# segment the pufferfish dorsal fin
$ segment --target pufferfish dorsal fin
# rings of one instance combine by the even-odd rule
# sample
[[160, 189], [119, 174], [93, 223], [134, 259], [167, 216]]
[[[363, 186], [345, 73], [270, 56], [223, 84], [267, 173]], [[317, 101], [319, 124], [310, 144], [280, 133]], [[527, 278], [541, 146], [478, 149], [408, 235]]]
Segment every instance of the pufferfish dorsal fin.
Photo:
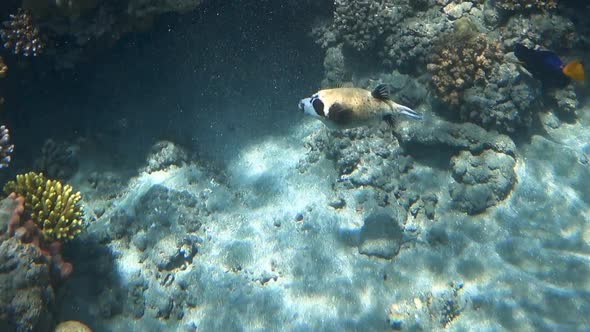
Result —
[[377, 99], [385, 101], [385, 100], [389, 100], [389, 90], [386, 84], [379, 84], [371, 93], [372, 97], [376, 98]]

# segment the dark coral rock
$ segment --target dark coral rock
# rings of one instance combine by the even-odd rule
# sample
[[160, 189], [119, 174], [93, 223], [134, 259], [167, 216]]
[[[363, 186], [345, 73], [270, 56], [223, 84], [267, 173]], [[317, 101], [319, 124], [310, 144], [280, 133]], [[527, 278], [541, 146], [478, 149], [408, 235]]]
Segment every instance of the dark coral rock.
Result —
[[456, 182], [451, 184], [450, 194], [457, 208], [469, 214], [476, 214], [484, 211], [488, 208], [497, 204], [508, 196], [517, 181], [514, 169], [516, 162], [512, 157], [501, 153], [497, 153], [490, 150], [487, 150], [478, 155], [463, 151], [451, 159], [451, 166], [453, 170], [452, 175]]
[[24, 244], [14, 238], [10, 238], [0, 243], [0, 319], [7, 321], [15, 326], [16, 330], [20, 332], [30, 331], [36, 328], [42, 328], [42, 324], [50, 317], [48, 309], [54, 301], [54, 294], [50, 282], [50, 274], [48, 261], [38, 248], [30, 244]]
[[65, 180], [69, 179], [77, 172], [79, 165], [79, 153], [80, 149], [79, 145], [62, 142], [58, 143], [48, 138], [45, 142], [42, 148], [40, 156], [35, 162], [35, 168], [50, 178], [55, 178]]
[[184, 149], [173, 143], [168, 141], [162, 141], [157, 143], [153, 146], [147, 159], [148, 166], [144, 170], [149, 173], [165, 169], [173, 165], [180, 166], [186, 163], [189, 159], [188, 154]]
[[406, 214], [404, 210], [396, 206], [390, 209], [379, 208], [365, 218], [363, 227], [361, 228], [360, 235], [359, 253], [369, 256], [373, 256], [386, 259], [390, 259], [397, 255], [400, 249], [403, 234], [403, 230], [401, 226], [404, 223]]

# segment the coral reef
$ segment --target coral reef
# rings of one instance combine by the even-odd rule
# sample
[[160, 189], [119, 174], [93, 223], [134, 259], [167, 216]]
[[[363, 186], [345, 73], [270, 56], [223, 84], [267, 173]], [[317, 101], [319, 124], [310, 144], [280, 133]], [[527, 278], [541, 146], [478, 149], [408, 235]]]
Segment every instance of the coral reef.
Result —
[[328, 31], [319, 41], [326, 46], [328, 37], [337, 40], [342, 40], [347, 47], [350, 47], [358, 51], [365, 51], [374, 48], [382, 37], [392, 31], [397, 24], [402, 21], [407, 14], [411, 11], [411, 7], [404, 3], [396, 0], [374, 1], [369, 2], [356, 0], [348, 1], [339, 0], [335, 2], [334, 17]]
[[581, 37], [576, 31], [573, 21], [568, 17], [556, 14], [551, 15], [537, 14], [525, 16], [518, 15], [510, 17], [505, 25], [499, 29], [502, 37], [501, 40], [506, 50], [513, 50], [516, 43], [523, 43], [530, 48], [538, 45], [555, 51], [570, 50], [578, 45]]
[[0, 78], [5, 78], [7, 74], [8, 68], [8, 67], [4, 62], [3, 58], [0, 55]]
[[53, 304], [54, 294], [50, 283], [51, 275], [51, 267], [50, 260], [36, 245], [24, 243], [19, 239], [19, 234], [22, 234], [21, 215], [24, 209], [24, 200], [13, 195], [0, 202], [0, 254], [0, 321], [8, 321], [20, 332], [30, 331], [47, 322], [49, 313], [48, 308]]
[[513, 61], [506, 61], [499, 42], [494, 40], [489, 34], [477, 33], [476, 28], [469, 19], [458, 19], [456, 23], [455, 31], [440, 39], [432, 57], [432, 61], [427, 67], [432, 76], [432, 83], [439, 99], [458, 115], [459, 120], [476, 123], [486, 128], [511, 133], [521, 128], [528, 128], [532, 123], [534, 107], [539, 106], [541, 92], [538, 83], [531, 80], [523, 80], [521, 72]]
[[340, 86], [347, 81], [345, 63], [345, 59], [342, 48], [343, 47], [341, 44], [334, 47], [331, 47], [326, 50], [326, 54], [324, 60], [324, 78], [322, 81], [322, 87], [329, 88], [336, 87]]
[[20, 243], [17, 239], [11, 238], [0, 243], [0, 288], [0, 319], [7, 320], [16, 326], [16, 331], [23, 332], [30, 331], [46, 320], [47, 310], [53, 301], [54, 296], [50, 284], [49, 268], [41, 251], [32, 245]]
[[432, 51], [433, 44], [447, 31], [451, 29], [452, 25], [448, 19], [441, 15], [437, 7], [433, 7], [428, 11], [419, 13], [414, 17], [407, 19], [395, 29], [384, 39], [383, 50], [379, 52], [384, 65], [388, 67], [392, 67], [405, 72], [415, 71], [420, 68], [427, 62]]
[[47, 179], [43, 174], [31, 172], [29, 173], [17, 175], [16, 180], [8, 182], [3, 189], [7, 193], [15, 193], [25, 198], [25, 210], [30, 216], [32, 220], [41, 231], [46, 241], [62, 240], [63, 241], [71, 240], [83, 230], [84, 226], [84, 214], [80, 205], [81, 196], [79, 192], [74, 193], [73, 188], [69, 185], [63, 185], [60, 181]]
[[35, 169], [51, 178], [66, 180], [73, 176], [78, 169], [79, 163], [79, 156], [78, 156], [80, 148], [78, 144], [72, 144], [65, 142], [58, 143], [51, 139], [47, 139], [43, 145], [39, 156], [35, 161]]
[[11, 155], [14, 149], [14, 145], [10, 143], [10, 139], [9, 130], [4, 125], [0, 125], [0, 169], [8, 167], [11, 160]]
[[438, 41], [430, 62], [427, 67], [432, 76], [432, 82], [438, 96], [442, 101], [451, 106], [458, 106], [461, 102], [465, 90], [476, 84], [485, 85], [490, 78], [494, 65], [502, 60], [502, 53], [498, 42], [488, 38], [486, 34], [474, 32], [472, 24], [466, 21], [459, 20], [456, 24], [456, 29]]
[[[355, 54], [347, 53], [348, 57], [360, 60], [367, 57], [380, 59], [383, 65], [405, 71], [417, 71], [426, 60], [431, 49], [433, 41], [451, 26], [450, 22], [440, 13], [440, 8], [432, 5], [429, 1], [408, 1], [404, 0], [366, 1], [353, 0], [355, 1], [335, 1], [333, 16], [331, 21], [315, 27], [313, 34], [320, 45], [329, 50], [335, 47], [343, 47], [345, 51], [353, 50]], [[325, 67], [336, 67], [343, 62], [334, 57], [330, 58], [333, 54], [326, 54]], [[328, 64], [332, 60], [337, 60], [334, 65]]]
[[554, 0], [496, 0], [494, 2], [497, 7], [505, 10], [514, 11], [526, 10], [539, 9], [553, 9], [557, 8], [557, 2]]
[[3, 47], [10, 50], [17, 55], [32, 56], [36, 56], [44, 52], [45, 46], [44, 42], [30, 12], [20, 8], [16, 14], [11, 14], [9, 20], [3, 22], [3, 27], [0, 31], [0, 38], [2, 39]]
[[0, 233], [0, 241], [4, 238], [13, 238], [25, 244], [31, 244], [40, 250], [43, 254], [49, 267], [51, 280], [53, 285], [57, 285], [63, 280], [67, 279], [73, 270], [72, 264], [64, 261], [61, 252], [62, 246], [61, 242], [44, 237], [40, 229], [34, 221], [28, 218], [29, 217], [25, 210], [25, 199], [21, 196], [12, 193], [0, 203], [0, 211], [8, 212], [15, 211], [9, 217], [5, 217], [9, 222], [5, 233]]

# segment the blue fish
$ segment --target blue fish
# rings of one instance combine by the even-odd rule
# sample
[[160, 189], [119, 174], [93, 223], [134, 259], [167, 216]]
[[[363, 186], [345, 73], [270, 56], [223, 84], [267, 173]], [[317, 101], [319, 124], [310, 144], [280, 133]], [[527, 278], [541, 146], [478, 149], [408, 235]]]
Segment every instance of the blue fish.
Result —
[[575, 60], [567, 64], [564, 63], [555, 52], [549, 50], [528, 48], [520, 43], [515, 45], [514, 54], [520, 60], [525, 68], [536, 78], [542, 82], [545, 87], [564, 87], [572, 80], [585, 80], [584, 67], [581, 61]]

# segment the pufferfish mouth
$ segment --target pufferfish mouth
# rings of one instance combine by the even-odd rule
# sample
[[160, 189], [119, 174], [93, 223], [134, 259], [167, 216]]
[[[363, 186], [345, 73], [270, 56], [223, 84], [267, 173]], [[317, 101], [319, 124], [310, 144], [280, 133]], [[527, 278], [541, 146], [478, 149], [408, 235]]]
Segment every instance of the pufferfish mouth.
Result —
[[304, 104], [303, 100], [300, 100], [298, 104], [298, 107], [300, 111], [304, 111]]

